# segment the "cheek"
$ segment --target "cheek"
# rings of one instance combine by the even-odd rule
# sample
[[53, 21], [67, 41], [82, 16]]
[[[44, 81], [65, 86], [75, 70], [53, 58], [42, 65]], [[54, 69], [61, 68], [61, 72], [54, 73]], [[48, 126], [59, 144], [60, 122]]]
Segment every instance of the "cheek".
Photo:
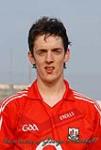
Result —
[[43, 62], [39, 61], [40, 62], [36, 62], [37, 71], [40, 73], [42, 73], [44, 70], [44, 66]]
[[56, 68], [56, 72], [62, 72], [64, 68], [64, 63], [63, 58], [61, 61], [57, 61]]
[[58, 67], [62, 67], [63, 66], [65, 61], [64, 62], [64, 57], [60, 59], [57, 59], [57, 65]]
[[40, 66], [42, 69], [43, 63], [43, 62], [40, 58], [39, 60], [35, 60], [37, 61], [35, 62], [37, 67], [39, 68]]

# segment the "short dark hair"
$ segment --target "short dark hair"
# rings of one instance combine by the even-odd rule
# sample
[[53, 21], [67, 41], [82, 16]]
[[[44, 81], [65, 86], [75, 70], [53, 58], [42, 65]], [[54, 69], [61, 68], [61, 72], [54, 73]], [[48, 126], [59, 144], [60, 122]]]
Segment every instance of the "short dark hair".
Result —
[[48, 36], [52, 35], [59, 36], [62, 38], [65, 51], [66, 52], [68, 48], [68, 46], [70, 43], [70, 42], [67, 35], [66, 30], [62, 22], [56, 18], [52, 18], [44, 16], [44, 17], [41, 18], [35, 22], [32, 26], [29, 31], [28, 37], [28, 41], [29, 49], [31, 52], [33, 56], [33, 50], [35, 39], [36, 41], [37, 36], [42, 35], [50, 35]]
[[70, 43], [70, 42], [67, 35], [66, 30], [62, 22], [55, 18], [43, 17], [42, 18], [35, 22], [30, 29], [29, 32], [28, 38], [29, 50], [32, 52], [34, 44], [34, 42], [37, 36], [40, 35], [46, 34], [60, 36], [62, 38], [64, 46], [65, 51], [67, 50], [68, 46]]

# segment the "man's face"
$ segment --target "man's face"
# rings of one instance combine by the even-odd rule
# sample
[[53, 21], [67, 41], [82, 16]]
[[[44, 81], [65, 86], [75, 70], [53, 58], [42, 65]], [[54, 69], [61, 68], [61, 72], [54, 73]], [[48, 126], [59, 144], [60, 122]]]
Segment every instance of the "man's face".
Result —
[[29, 54], [29, 58], [32, 64], [36, 64], [37, 74], [37, 78], [40, 79], [45, 82], [52, 82], [57, 80], [63, 78], [63, 74], [64, 64], [69, 58], [69, 51], [65, 52], [63, 44], [62, 38], [58, 36], [52, 36], [54, 35], [49, 36], [41, 35], [37, 37], [34, 43], [33, 52], [33, 57], [30, 52]]

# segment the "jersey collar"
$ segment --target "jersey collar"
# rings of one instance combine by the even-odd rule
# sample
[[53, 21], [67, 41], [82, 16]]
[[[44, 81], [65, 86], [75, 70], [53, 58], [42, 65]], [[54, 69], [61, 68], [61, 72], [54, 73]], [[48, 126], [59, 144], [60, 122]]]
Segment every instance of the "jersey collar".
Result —
[[[28, 89], [28, 96], [30, 99], [37, 100], [42, 100], [42, 98], [39, 92], [37, 84], [37, 80], [36, 79]], [[73, 91], [74, 90], [70, 89], [69, 84], [67, 80], [64, 80], [66, 86], [66, 90], [63, 96], [63, 100], [74, 101], [73, 95]]]

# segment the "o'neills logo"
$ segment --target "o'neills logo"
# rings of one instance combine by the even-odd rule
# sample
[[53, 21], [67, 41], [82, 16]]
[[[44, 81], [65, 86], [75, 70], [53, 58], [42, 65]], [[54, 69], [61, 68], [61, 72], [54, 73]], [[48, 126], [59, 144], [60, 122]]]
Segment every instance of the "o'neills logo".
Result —
[[72, 111], [65, 113], [59, 116], [59, 119], [62, 120], [69, 119], [75, 116], [75, 113]]
[[24, 124], [22, 127], [22, 131], [26, 132], [27, 131], [39, 131], [39, 130], [36, 124]]
[[43, 141], [36, 147], [36, 150], [40, 150], [49, 149], [62, 150], [63, 150], [61, 146], [58, 142], [51, 139], [47, 139]]

